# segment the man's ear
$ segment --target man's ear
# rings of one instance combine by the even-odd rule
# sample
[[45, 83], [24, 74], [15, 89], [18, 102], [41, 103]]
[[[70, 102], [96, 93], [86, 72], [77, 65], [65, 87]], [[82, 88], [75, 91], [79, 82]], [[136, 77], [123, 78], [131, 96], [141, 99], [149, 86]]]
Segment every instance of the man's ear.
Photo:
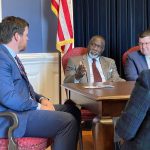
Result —
[[14, 35], [14, 37], [15, 41], [19, 41], [20, 39], [20, 35], [16, 32]]
[[105, 48], [103, 48], [100, 53], [100, 57], [104, 51]]

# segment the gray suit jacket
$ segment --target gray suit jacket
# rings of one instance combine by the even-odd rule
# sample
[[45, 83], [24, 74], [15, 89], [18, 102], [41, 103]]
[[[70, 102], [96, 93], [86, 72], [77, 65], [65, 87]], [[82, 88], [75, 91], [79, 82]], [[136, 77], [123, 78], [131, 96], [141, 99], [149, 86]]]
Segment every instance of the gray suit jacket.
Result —
[[[79, 63], [81, 60], [86, 67], [87, 69], [87, 75], [83, 76], [80, 81], [80, 83], [87, 83], [89, 81], [90, 77], [89, 65], [88, 62], [87, 55], [83, 55], [81, 56], [73, 57], [68, 60], [68, 62], [65, 72], [65, 77], [64, 82], [67, 83], [73, 83], [75, 78], [75, 74], [77, 69], [79, 65]], [[114, 60], [106, 57], [101, 56], [100, 59], [100, 61], [102, 68], [106, 81], [124, 81], [124, 79], [121, 79], [119, 76], [118, 71], [117, 73], [117, 68], [115, 63]]]
[[125, 74], [126, 80], [131, 81], [135, 81], [138, 77], [141, 72], [146, 69], [148, 69], [148, 66], [144, 55], [143, 54], [142, 55], [140, 51], [137, 51], [130, 53], [127, 58], [124, 68], [124, 72]]
[[121, 146], [121, 150], [150, 150], [150, 70], [144, 70], [139, 76], [139, 77], [136, 82], [135, 86], [132, 92], [130, 99], [127, 104], [125, 109], [122, 113], [116, 125], [116, 131], [119, 136], [125, 140], [124, 144]]
[[[7, 111], [14, 112], [17, 114], [19, 121], [19, 127], [15, 130], [14, 135], [15, 137], [19, 137], [23, 136], [26, 129], [26, 124], [31, 111], [36, 109], [38, 105], [38, 101], [41, 96], [35, 92], [34, 91], [35, 98], [33, 101], [30, 97], [29, 90], [29, 84], [24, 78], [21, 74], [16, 63], [13, 58], [8, 51], [3, 45], [0, 45], [0, 111]], [[9, 123], [8, 119], [7, 119], [0, 117], [0, 137], [6, 137], [7, 133], [7, 128], [10, 123]], [[30, 84], [31, 88], [33, 87]]]

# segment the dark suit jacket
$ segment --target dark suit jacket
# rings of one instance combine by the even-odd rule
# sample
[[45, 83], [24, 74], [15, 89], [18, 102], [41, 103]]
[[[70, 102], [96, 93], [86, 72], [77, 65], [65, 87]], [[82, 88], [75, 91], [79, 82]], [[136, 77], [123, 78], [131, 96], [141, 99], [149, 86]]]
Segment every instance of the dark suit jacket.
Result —
[[144, 70], [139, 76], [139, 77], [136, 82], [135, 86], [132, 92], [131, 97], [127, 104], [125, 109], [117, 122], [116, 127], [116, 131], [119, 136], [125, 140], [124, 144], [122, 146], [121, 150], [150, 150], [150, 70]]
[[[37, 102], [41, 96], [34, 92], [35, 96], [35, 100], [33, 100], [30, 98], [29, 91], [29, 84], [23, 77], [20, 72], [16, 63], [13, 58], [8, 51], [3, 45], [0, 45], [0, 111], [9, 111], [14, 112], [17, 114], [19, 121], [19, 126], [16, 130], [14, 134], [15, 137], [19, 137], [23, 136], [24, 133], [26, 128], [26, 125], [28, 117], [29, 116], [31, 111], [36, 109], [38, 105], [38, 102]], [[1, 118], [0, 116], [0, 137], [6, 137], [7, 128], [9, 123], [9, 121], [4, 118]]]
[[126, 80], [131, 81], [135, 81], [138, 77], [141, 72], [146, 69], [148, 69], [148, 66], [144, 55], [139, 51], [135, 51], [135, 52], [130, 53], [127, 58], [124, 68], [124, 72], [125, 74]]

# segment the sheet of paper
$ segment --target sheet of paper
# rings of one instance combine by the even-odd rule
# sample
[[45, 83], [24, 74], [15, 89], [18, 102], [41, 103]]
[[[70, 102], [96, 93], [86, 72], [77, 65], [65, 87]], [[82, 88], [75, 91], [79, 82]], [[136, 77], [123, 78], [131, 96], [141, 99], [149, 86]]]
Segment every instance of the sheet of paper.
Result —
[[85, 86], [82, 87], [86, 88], [92, 88], [90, 89], [99, 88], [113, 88], [115, 86], [111, 85], [94, 85], [96, 86], [92, 85], [89, 85]]

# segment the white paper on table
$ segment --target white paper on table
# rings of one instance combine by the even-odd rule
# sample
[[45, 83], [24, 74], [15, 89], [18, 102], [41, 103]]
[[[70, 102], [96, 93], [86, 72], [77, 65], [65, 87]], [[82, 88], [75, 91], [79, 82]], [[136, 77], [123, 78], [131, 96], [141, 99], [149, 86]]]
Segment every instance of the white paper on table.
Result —
[[111, 85], [88, 85], [86, 86], [82, 86], [85, 88], [89, 88], [93, 89], [98, 88], [113, 88], [115, 86]]

